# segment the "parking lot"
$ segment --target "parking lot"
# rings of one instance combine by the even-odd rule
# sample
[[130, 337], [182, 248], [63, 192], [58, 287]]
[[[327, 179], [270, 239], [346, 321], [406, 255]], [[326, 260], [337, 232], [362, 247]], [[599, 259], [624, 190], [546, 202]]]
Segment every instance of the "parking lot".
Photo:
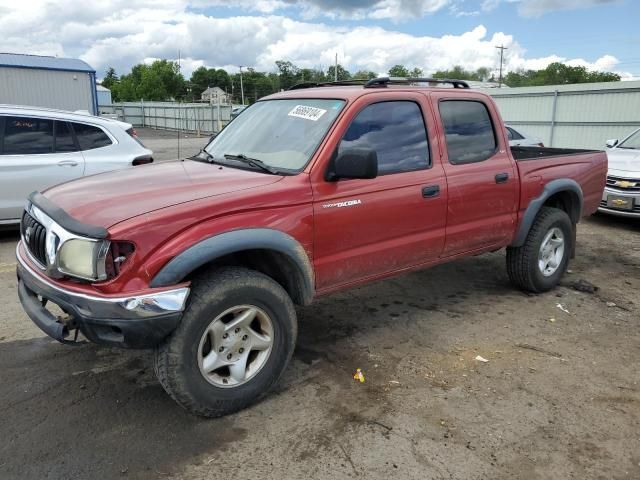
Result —
[[[71, 348], [48, 339], [26, 316], [17, 299], [14, 254], [18, 233], [0, 232], [0, 362], [1, 366], [0, 479], [52, 478], [173, 478], [177, 479], [232, 478], [306, 478], [525, 479], [569, 478], [640, 479], [640, 319], [637, 293], [640, 289], [640, 222], [596, 214], [579, 225], [577, 254], [560, 288], [542, 295], [527, 295], [510, 287], [504, 265], [504, 252], [475, 257], [324, 298], [298, 311], [300, 329], [295, 357], [276, 391], [256, 406], [227, 418], [208, 420], [188, 415], [165, 394], [153, 375], [149, 352], [108, 349], [89, 344]], [[143, 139], [161, 161], [177, 156], [174, 133], [143, 133]], [[181, 156], [196, 152], [206, 139], [181, 138]], [[352, 380], [356, 367], [364, 371], [365, 383]]]
[[178, 158], [184, 158], [187, 156], [196, 154], [209, 141], [209, 136], [204, 134], [200, 136], [190, 133], [180, 133], [172, 131], [160, 130], [156, 130], [149, 128], [135, 128], [142, 142], [155, 153], [153, 155], [155, 161], [163, 161], [172, 160]]

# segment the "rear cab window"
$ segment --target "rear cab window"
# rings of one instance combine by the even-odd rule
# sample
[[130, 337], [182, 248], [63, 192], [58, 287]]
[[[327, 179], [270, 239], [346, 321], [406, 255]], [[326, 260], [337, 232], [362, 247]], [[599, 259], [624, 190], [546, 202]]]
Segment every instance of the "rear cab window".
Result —
[[497, 137], [488, 108], [483, 102], [476, 100], [442, 100], [439, 104], [441, 119], [445, 132], [446, 144], [448, 152], [448, 159], [451, 164], [457, 165], [484, 161], [493, 156], [497, 150]]
[[365, 147], [375, 150], [378, 158], [378, 174], [383, 175], [414, 171], [429, 168], [430, 162], [428, 140], [422, 112], [418, 104], [412, 101], [397, 100], [375, 103], [364, 107], [351, 122], [338, 147], [338, 153], [350, 148]]

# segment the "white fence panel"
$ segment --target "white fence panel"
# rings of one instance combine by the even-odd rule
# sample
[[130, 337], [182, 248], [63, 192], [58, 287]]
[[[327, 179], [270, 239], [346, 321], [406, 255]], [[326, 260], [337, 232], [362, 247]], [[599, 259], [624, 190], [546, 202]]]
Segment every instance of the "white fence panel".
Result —
[[130, 123], [137, 127], [144, 127], [165, 130], [210, 134], [220, 131], [231, 119], [231, 105], [185, 104], [174, 102], [122, 102], [109, 105], [102, 105], [98, 108], [103, 115], [117, 118], [119, 120]]

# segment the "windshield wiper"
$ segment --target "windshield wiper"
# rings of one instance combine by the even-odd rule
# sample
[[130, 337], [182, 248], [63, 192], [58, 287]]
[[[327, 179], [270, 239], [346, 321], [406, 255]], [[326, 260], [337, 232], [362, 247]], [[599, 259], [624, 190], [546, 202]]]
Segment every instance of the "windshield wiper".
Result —
[[280, 172], [276, 169], [270, 166], [261, 160], [249, 157], [243, 154], [225, 154], [224, 157], [231, 160], [237, 160], [249, 165], [262, 169], [262, 170], [274, 175], [280, 175]]
[[214, 156], [203, 148], [204, 149], [201, 149], [199, 153], [194, 156], [187, 158], [192, 159], [197, 161], [201, 161], [203, 160], [209, 163], [215, 163], [214, 158]]

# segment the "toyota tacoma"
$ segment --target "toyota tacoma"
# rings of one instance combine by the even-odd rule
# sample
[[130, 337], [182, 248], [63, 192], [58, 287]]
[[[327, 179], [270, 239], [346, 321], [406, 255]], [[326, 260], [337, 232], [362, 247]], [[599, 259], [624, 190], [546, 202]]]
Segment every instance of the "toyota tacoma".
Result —
[[598, 151], [534, 147], [509, 147], [507, 132], [492, 97], [472, 90], [461, 80], [380, 78], [364, 82], [305, 84], [265, 98], [250, 106], [194, 157], [85, 178], [31, 194], [22, 217], [17, 269], [19, 297], [27, 314], [45, 333], [64, 344], [87, 340], [109, 346], [153, 349], [155, 372], [164, 389], [179, 405], [202, 416], [222, 416], [254, 403], [273, 387], [287, 366], [297, 341], [296, 305], [309, 305], [315, 298], [402, 273], [505, 248], [507, 273], [514, 286], [530, 292], [545, 292], [558, 284], [576, 247], [576, 226], [582, 217], [596, 212], [602, 198], [607, 169], [606, 153]]

